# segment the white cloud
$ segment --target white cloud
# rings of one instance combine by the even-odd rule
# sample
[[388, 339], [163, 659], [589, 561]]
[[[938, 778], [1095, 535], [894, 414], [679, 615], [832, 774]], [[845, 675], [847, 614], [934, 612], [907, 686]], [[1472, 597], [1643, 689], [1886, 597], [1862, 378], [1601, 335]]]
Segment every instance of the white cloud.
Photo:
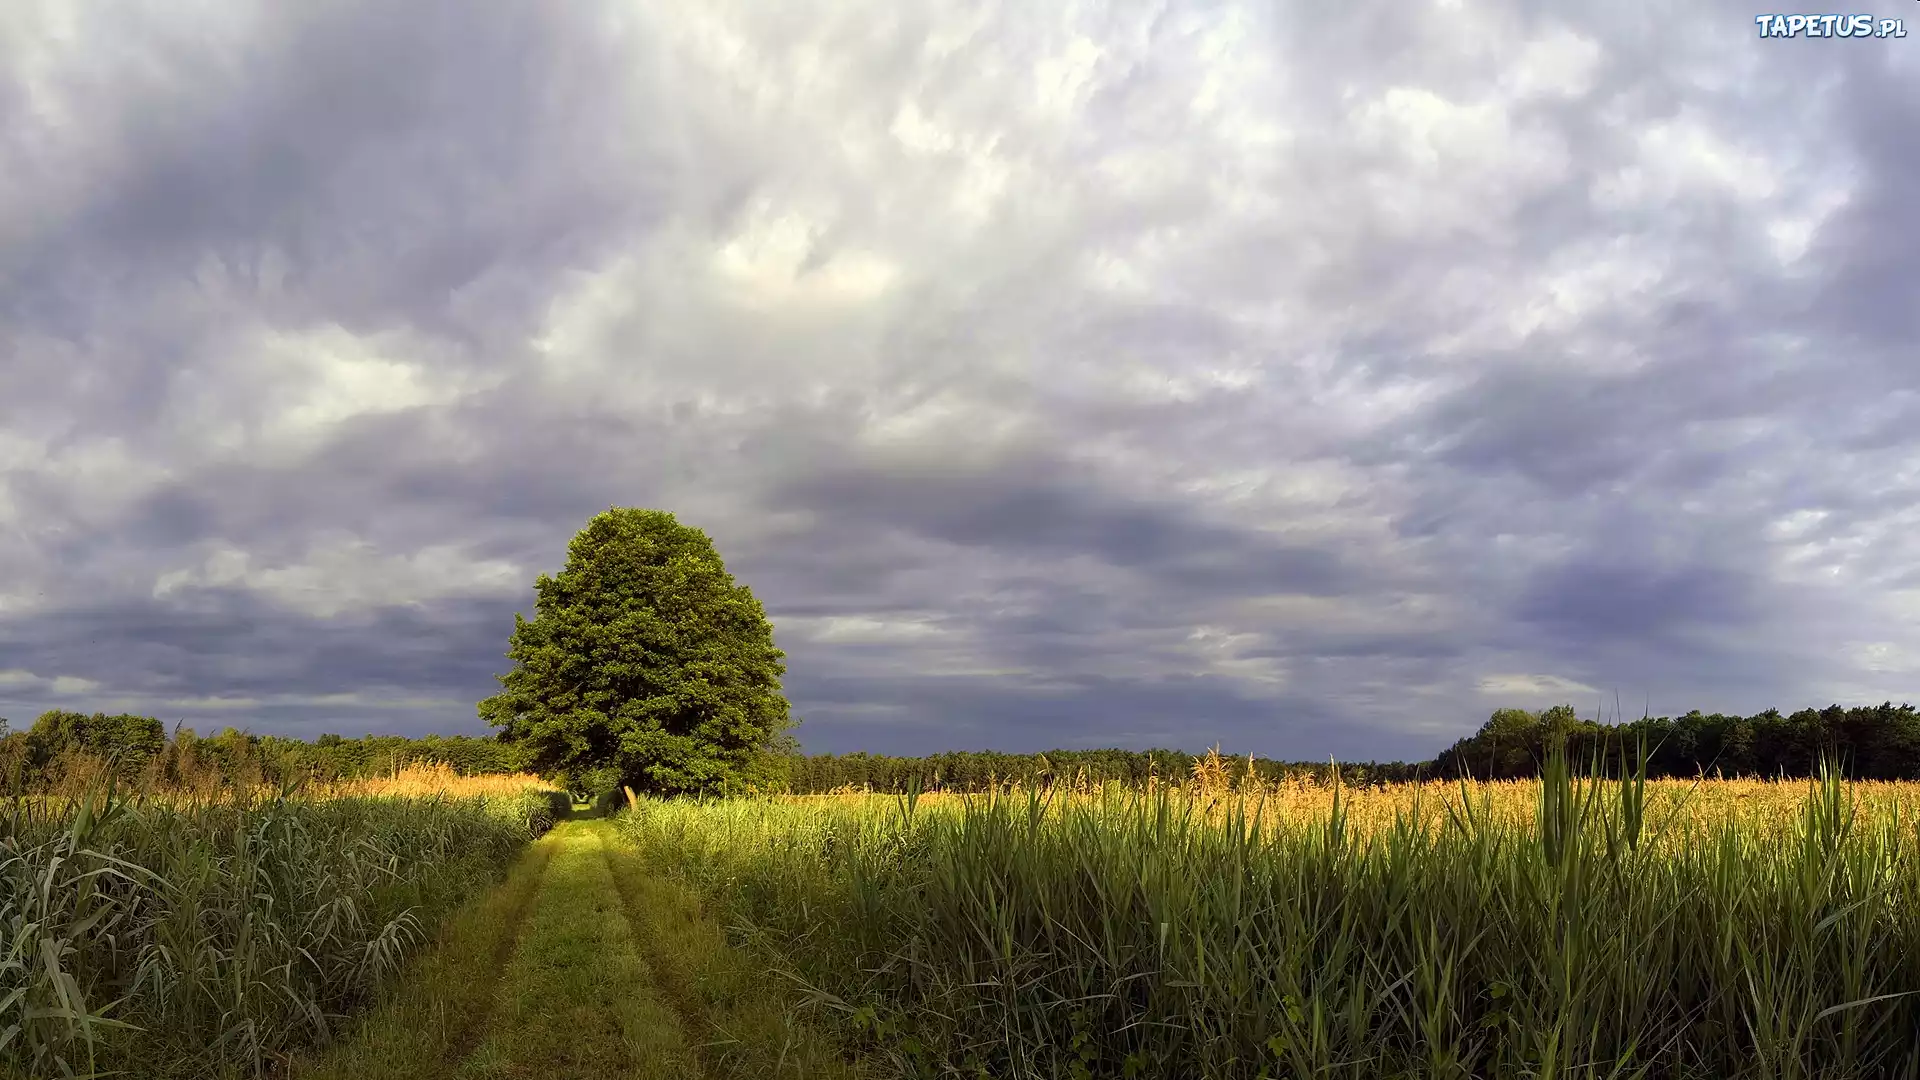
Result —
[[101, 684], [93, 680], [70, 675], [44, 676], [22, 669], [0, 670], [0, 687], [21, 688], [30, 688], [57, 695], [67, 696], [92, 693], [100, 689]]
[[1598, 42], [1563, 27], [1548, 30], [1539, 37], [1527, 42], [1519, 49], [1513, 65], [1503, 74], [1503, 82], [1516, 98], [1570, 98], [1585, 95], [1592, 87], [1604, 53]]
[[1683, 197], [1729, 197], [1739, 203], [1760, 203], [1778, 194], [1781, 182], [1779, 168], [1763, 154], [1743, 147], [1699, 114], [1683, 110], [1678, 116], [1644, 125], [1636, 119], [1637, 159], [1617, 172], [1598, 177], [1591, 188], [1595, 203], [1610, 210], [1661, 205]]
[[782, 622], [782, 630], [790, 628], [817, 641], [851, 644], [895, 643], [912, 640], [948, 636], [949, 632], [935, 622], [933, 617], [907, 618], [893, 618], [850, 614], [809, 619], [790, 617]]
[[337, 533], [314, 544], [298, 562], [260, 567], [252, 554], [229, 544], [215, 545], [196, 566], [167, 571], [154, 580], [152, 595], [159, 600], [191, 588], [240, 588], [253, 591], [291, 609], [323, 618], [349, 612], [457, 596], [502, 595], [526, 589], [532, 575], [514, 563], [495, 559], [473, 559], [457, 545], [432, 545], [407, 554], [384, 554], [366, 540]]
[[1477, 691], [1485, 697], [1510, 698], [1526, 702], [1547, 698], [1563, 699], [1568, 697], [1597, 695], [1599, 691], [1593, 687], [1561, 676], [1544, 674], [1499, 674], [1480, 677], [1476, 684]]
[[1216, 626], [1203, 626], [1194, 629], [1188, 636], [1190, 653], [1204, 672], [1272, 687], [1282, 686], [1288, 682], [1286, 665], [1278, 658], [1268, 655], [1242, 655], [1248, 650], [1265, 648], [1265, 636], [1256, 633], [1236, 632]]

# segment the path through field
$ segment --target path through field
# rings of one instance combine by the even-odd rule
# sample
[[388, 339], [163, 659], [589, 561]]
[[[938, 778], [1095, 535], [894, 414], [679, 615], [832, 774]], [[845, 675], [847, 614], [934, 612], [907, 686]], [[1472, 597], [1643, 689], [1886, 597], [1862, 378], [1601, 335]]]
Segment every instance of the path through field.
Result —
[[778, 996], [783, 988], [769, 980], [748, 955], [727, 945], [722, 929], [702, 917], [693, 898], [677, 885], [650, 875], [608, 822], [576, 819], [563, 822], [531, 847], [504, 884], [453, 919], [393, 997], [319, 1061], [295, 1066], [293, 1075], [314, 1080], [370, 1080], [444, 1076], [518, 1078], [658, 1078], [803, 1077], [828, 1079], [857, 1076], [823, 1040], [794, 1019]]

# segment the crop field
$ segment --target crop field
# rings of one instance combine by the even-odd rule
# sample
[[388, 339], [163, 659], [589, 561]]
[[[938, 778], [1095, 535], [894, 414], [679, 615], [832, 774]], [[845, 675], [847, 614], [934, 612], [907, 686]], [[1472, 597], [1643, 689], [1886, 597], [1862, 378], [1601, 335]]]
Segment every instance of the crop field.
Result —
[[273, 1070], [293, 1048], [328, 1039], [341, 1018], [366, 1005], [447, 912], [495, 884], [531, 836], [544, 832], [567, 801], [523, 785], [481, 794], [362, 795], [123, 799], [102, 792], [80, 799], [19, 797], [0, 806], [0, 1070], [34, 1078], [99, 1073], [162, 1077], [253, 1076]]
[[766, 992], [763, 966], [729, 943], [685, 888], [648, 874], [608, 821], [570, 821], [572, 799], [529, 776], [459, 776], [447, 768], [419, 767], [376, 778], [294, 791], [205, 797], [179, 791], [125, 799], [103, 789], [85, 797], [15, 796], [0, 815], [0, 1077], [409, 1079], [458, 1075], [514, 1077], [819, 1077], [859, 1076], [837, 1047], [798, 1022], [783, 995]]
[[1174, 790], [907, 797], [853, 796], [724, 803], [636, 802], [619, 823], [657, 872], [683, 879], [868, 1055], [904, 1075], [991, 1077], [1876, 1077], [1920, 1075], [1920, 903], [1920, 785], [1894, 783], [1581, 780], [1552, 762], [1543, 781], [1223, 791], [1196, 785]]
[[889, 796], [860, 794], [708, 801], [616, 798], [587, 813], [530, 777], [462, 777], [429, 767], [312, 791], [225, 799], [14, 799], [5, 822], [0, 1074], [27, 1076], [398, 1078], [421, 1077], [964, 1078], [1605, 1077], [1819, 1078], [1920, 1076], [1920, 783], [1585, 780], [1552, 759], [1540, 781], [1427, 783], [1351, 788], [1301, 781], [1235, 788], [1212, 763], [1174, 785]]

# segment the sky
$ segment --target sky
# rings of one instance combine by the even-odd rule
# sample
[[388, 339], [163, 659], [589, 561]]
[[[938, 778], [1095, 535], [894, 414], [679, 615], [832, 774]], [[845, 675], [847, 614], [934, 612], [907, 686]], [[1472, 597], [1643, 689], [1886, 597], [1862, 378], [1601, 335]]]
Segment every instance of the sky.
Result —
[[1749, 5], [1481, 2], [1096, 3], [704, 0], [236, 3], [232, 0], [9, 0], [0, 6], [0, 712], [20, 728], [46, 708], [139, 712], [206, 731], [482, 733], [473, 705], [496, 688], [513, 619], [589, 517], [613, 505], [666, 509], [705, 532], [772, 618], [803, 747], [816, 752], [1173, 746], [1298, 759], [1424, 759], [1500, 709], [1571, 703], [1586, 717], [1902, 702], [1920, 694], [1920, 7], [1882, 0], [1863, 10], [1915, 24], [1909, 40], [1762, 40]]

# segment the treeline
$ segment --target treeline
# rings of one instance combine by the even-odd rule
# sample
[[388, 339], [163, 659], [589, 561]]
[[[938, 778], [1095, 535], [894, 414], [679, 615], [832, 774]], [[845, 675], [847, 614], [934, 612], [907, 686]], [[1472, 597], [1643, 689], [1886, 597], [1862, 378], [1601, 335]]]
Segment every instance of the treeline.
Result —
[[[1750, 716], [1698, 712], [1612, 724], [1581, 720], [1570, 705], [1539, 711], [1498, 709], [1480, 729], [1428, 762], [1340, 763], [1338, 775], [1345, 785], [1396, 783], [1426, 777], [1526, 778], [1536, 775], [1549, 746], [1561, 740], [1575, 761], [1585, 763], [1598, 754], [1616, 768], [1621, 754], [1645, 744], [1649, 777], [1807, 776], [1824, 757], [1839, 762], [1847, 776], [1863, 779], [1920, 779], [1920, 709], [1889, 702], [1873, 707], [1804, 709], [1786, 716], [1774, 709]], [[11, 790], [44, 791], [80, 784], [108, 769], [135, 787], [188, 789], [285, 784], [303, 779], [325, 782], [389, 775], [413, 765], [445, 765], [466, 776], [527, 771], [530, 757], [523, 747], [488, 736], [322, 736], [311, 742], [230, 728], [205, 737], [183, 726], [170, 732], [154, 717], [52, 710], [17, 732], [0, 719], [0, 781]], [[1091, 786], [1192, 780], [1197, 765], [1211, 772], [1210, 781], [1234, 785], [1304, 779], [1325, 782], [1334, 765], [1253, 757], [1213, 758], [1175, 750], [1098, 749], [1021, 754], [963, 750], [910, 758], [865, 753], [792, 755], [779, 764], [792, 794], [823, 794], [847, 790], [976, 792], [1030, 786]]]
[[1475, 733], [1442, 752], [1433, 765], [1432, 774], [1443, 777], [1518, 778], [1535, 776], [1548, 747], [1563, 739], [1572, 761], [1587, 763], [1598, 753], [1616, 769], [1623, 751], [1633, 755], [1644, 741], [1649, 777], [1739, 776], [1806, 777], [1825, 759], [1837, 762], [1846, 776], [1858, 779], [1920, 779], [1920, 714], [1910, 703], [1895, 707], [1890, 701], [1873, 707], [1806, 709], [1785, 716], [1775, 708], [1748, 717], [1693, 711], [1679, 717], [1648, 717], [1615, 725], [1580, 720], [1571, 706], [1558, 706], [1538, 713], [1515, 709], [1500, 709]]
[[0, 781], [14, 791], [47, 791], [85, 783], [107, 771], [134, 787], [182, 789], [282, 785], [302, 780], [325, 782], [389, 775], [412, 765], [444, 764], [462, 775], [520, 772], [527, 766], [522, 749], [487, 736], [366, 736], [354, 739], [326, 733], [313, 742], [228, 728], [207, 737], [183, 726], [169, 733], [157, 718], [125, 714], [109, 715], [52, 710], [43, 714], [26, 730], [10, 731], [0, 719]]
[[[1055, 750], [1031, 754], [958, 751], [919, 757], [897, 757], [864, 753], [809, 755], [794, 758], [789, 766], [790, 791], [795, 794], [824, 794], [849, 790], [904, 792], [916, 785], [923, 791], [974, 792], [1030, 786], [1097, 786], [1109, 782], [1144, 788], [1150, 780], [1179, 783], [1193, 779], [1197, 765], [1220, 773], [1211, 779], [1239, 786], [1250, 777], [1259, 784], [1298, 778], [1326, 781], [1333, 767], [1327, 762], [1290, 762], [1253, 757], [1217, 758], [1166, 749], [1139, 751], [1104, 749], [1098, 750]], [[1341, 781], [1352, 786], [1414, 780], [1420, 764], [1367, 762], [1339, 764]]]

